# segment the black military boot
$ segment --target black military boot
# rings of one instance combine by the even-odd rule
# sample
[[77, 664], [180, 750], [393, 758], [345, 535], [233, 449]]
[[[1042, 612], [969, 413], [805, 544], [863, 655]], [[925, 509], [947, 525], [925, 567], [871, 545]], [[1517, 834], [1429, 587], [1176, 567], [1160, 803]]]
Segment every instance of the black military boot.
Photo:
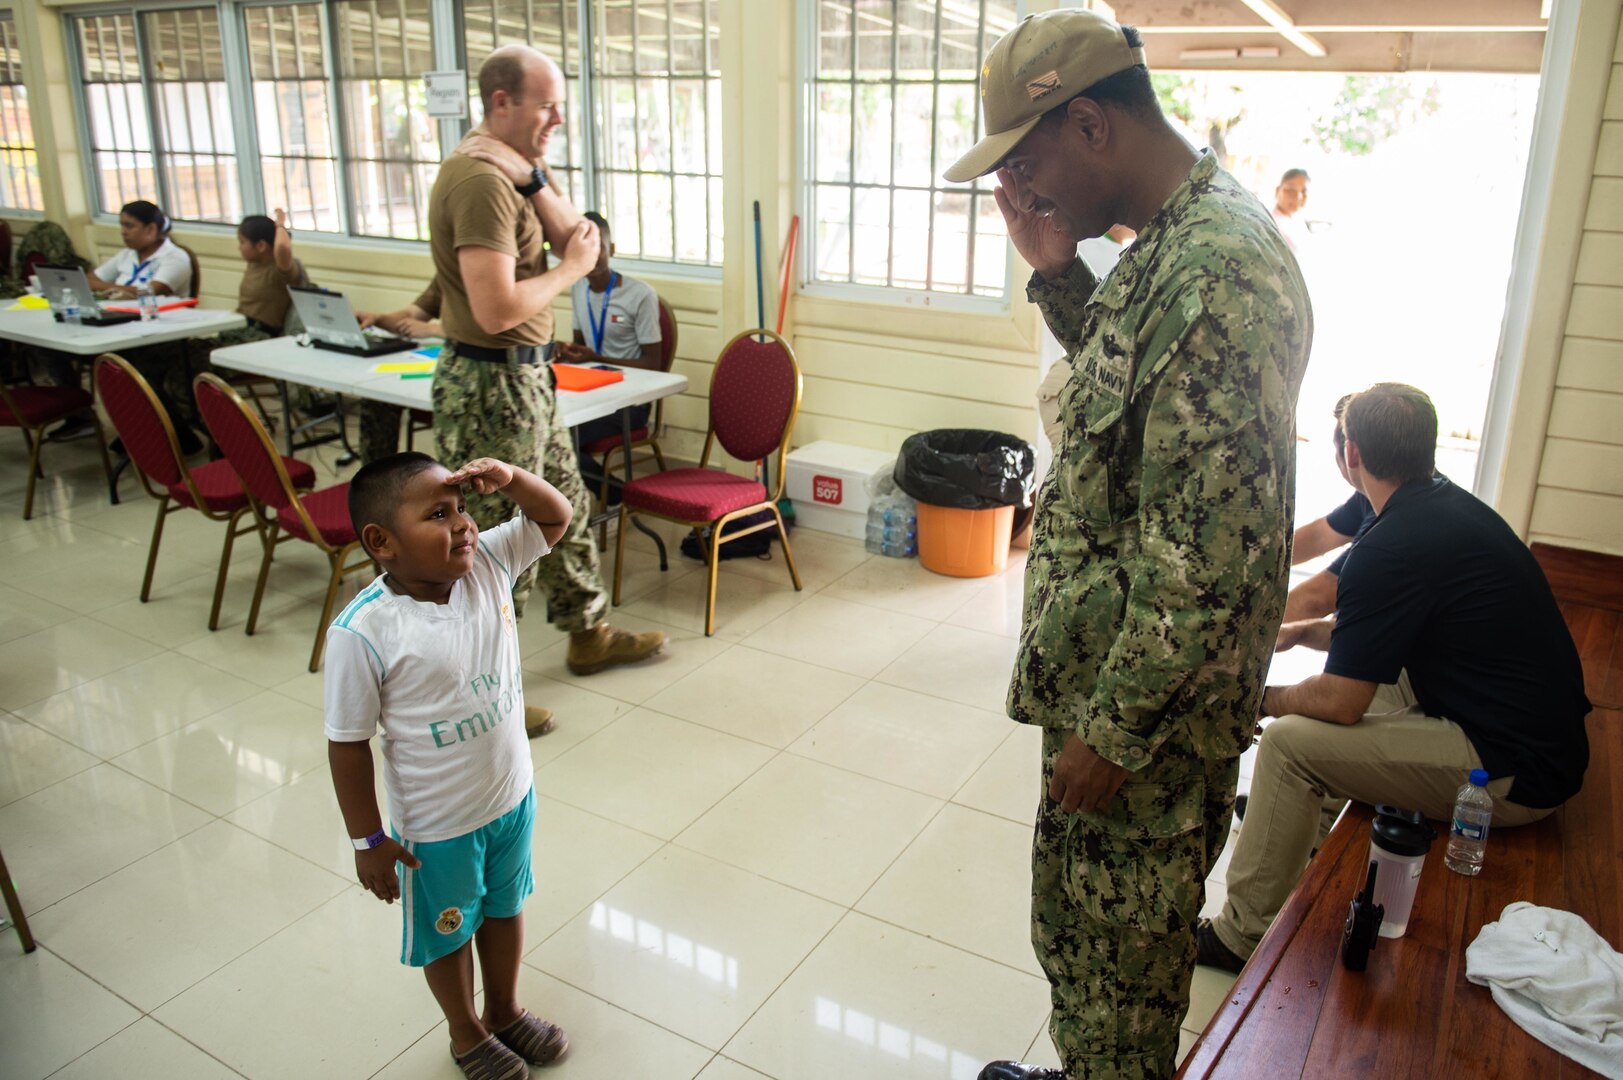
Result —
[[1063, 1070], [1031, 1065], [1019, 1062], [1005, 1060], [989, 1063], [979, 1074], [978, 1080], [1066, 1080]]

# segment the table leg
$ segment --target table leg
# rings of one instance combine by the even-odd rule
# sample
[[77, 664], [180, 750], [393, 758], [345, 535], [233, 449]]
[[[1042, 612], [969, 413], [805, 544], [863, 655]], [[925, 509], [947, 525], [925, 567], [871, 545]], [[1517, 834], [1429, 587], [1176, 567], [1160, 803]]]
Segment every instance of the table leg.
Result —
[[294, 439], [294, 431], [295, 425], [291, 408], [286, 380], [279, 379], [275, 381], [282, 411], [282, 420], [284, 432], [284, 439], [287, 457], [293, 457], [295, 452]]

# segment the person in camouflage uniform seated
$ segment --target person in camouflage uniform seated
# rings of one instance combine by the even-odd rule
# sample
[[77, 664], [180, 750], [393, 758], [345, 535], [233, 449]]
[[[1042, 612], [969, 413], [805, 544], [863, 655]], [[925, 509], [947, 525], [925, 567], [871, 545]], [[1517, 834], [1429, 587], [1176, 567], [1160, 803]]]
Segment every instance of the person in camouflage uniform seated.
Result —
[[[14, 274], [11, 267], [6, 268], [6, 276], [0, 280], [0, 297], [15, 298], [26, 294], [30, 263], [91, 268], [88, 260], [78, 256], [65, 229], [54, 222], [42, 221], [17, 240], [14, 250]], [[68, 354], [9, 343], [0, 343], [5, 352], [5, 377], [9, 379], [26, 379], [33, 370], [36, 380], [58, 385], [74, 385], [77, 381], [77, 370]], [[91, 428], [84, 423], [84, 432], [89, 435]]]
[[[1265, 209], [1208, 154], [1195, 151], [1164, 121], [1151, 86], [1138, 33], [1091, 12], [1061, 9], [1028, 18], [991, 49], [981, 75], [986, 137], [945, 174], [956, 182], [998, 170], [997, 199], [1016, 249], [1035, 270], [1027, 292], [1068, 354], [1071, 376], [1061, 393], [1054, 461], [1037, 501], [1020, 640], [1008, 701], [1010, 717], [1044, 729], [1042, 787], [1033, 845], [1032, 939], [1052, 989], [1051, 1033], [1063, 1070], [997, 1061], [982, 1070], [983, 1080], [1171, 1077], [1189, 994], [1205, 882], [1227, 838], [1241, 752], [1251, 743], [1263, 682], [1285, 602], [1294, 499], [1295, 406], [1312, 336], [1310, 304], [1299, 269]], [[1137, 239], [1102, 283], [1077, 256], [1077, 243], [1117, 224], [1136, 230]]]
[[[481, 67], [478, 80], [485, 121], [442, 163], [429, 199], [430, 248], [442, 299], [441, 319], [446, 336], [433, 379], [434, 427], [439, 456], [446, 461], [492, 456], [546, 476], [569, 498], [576, 512], [567, 534], [538, 566], [554, 626], [570, 633], [566, 665], [578, 676], [650, 657], [666, 645], [663, 632], [629, 633], [605, 623], [608, 600], [589, 527], [590, 499], [577, 469], [568, 429], [560, 417], [550, 359], [553, 335], [552, 302], [597, 263], [598, 232], [552, 184], [543, 158], [552, 133], [561, 122], [565, 84], [559, 67], [531, 47], [515, 45], [496, 50]], [[512, 512], [497, 496], [469, 497], [468, 510], [483, 529], [495, 526]], [[528, 572], [514, 580], [514, 610], [521, 615], [531, 586]], [[561, 263], [550, 268], [544, 243], [550, 243]]]

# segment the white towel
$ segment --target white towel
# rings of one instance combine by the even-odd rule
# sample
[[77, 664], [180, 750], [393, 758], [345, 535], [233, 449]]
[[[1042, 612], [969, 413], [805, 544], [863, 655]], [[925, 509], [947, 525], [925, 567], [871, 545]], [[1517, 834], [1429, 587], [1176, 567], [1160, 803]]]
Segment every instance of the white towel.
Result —
[[1560, 1053], [1614, 1080], [1623, 1080], [1623, 958], [1580, 917], [1566, 911], [1516, 901], [1504, 909], [1498, 922], [1487, 924], [1466, 950], [1466, 973], [1471, 982], [1489, 987], [1496, 1003], [1522, 1028]]

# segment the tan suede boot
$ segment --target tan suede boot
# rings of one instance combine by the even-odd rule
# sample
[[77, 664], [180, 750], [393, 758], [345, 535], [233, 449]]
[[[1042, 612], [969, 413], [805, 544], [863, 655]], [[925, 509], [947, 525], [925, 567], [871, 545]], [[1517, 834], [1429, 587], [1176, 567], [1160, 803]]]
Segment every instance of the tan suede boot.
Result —
[[566, 660], [569, 670], [576, 675], [589, 675], [612, 666], [640, 661], [660, 651], [666, 643], [666, 635], [658, 631], [636, 634], [614, 628], [604, 622], [591, 629], [571, 634]]
[[552, 713], [544, 707], [525, 705], [525, 725], [527, 738], [534, 739], [548, 734], [557, 728]]

